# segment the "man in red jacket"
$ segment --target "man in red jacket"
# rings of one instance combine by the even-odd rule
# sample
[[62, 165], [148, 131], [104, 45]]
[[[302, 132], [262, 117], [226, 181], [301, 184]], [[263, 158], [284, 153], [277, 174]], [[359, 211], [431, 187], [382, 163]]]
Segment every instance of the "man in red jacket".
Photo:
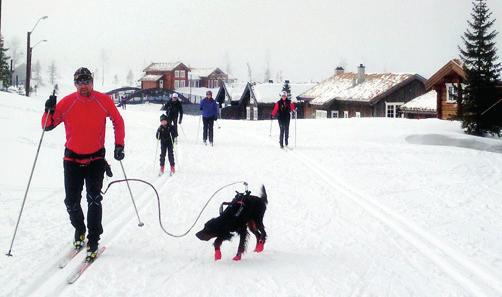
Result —
[[88, 238], [87, 247], [88, 251], [86, 261], [92, 261], [96, 257], [100, 236], [103, 232], [102, 225], [102, 197], [101, 192], [105, 170], [108, 165], [105, 159], [105, 144], [106, 117], [111, 118], [115, 133], [115, 142], [114, 159], [121, 161], [124, 157], [124, 122], [113, 101], [109, 96], [93, 90], [93, 80], [92, 73], [86, 68], [81, 67], [74, 73], [74, 84], [77, 91], [66, 96], [56, 104], [56, 97], [51, 95], [45, 104], [45, 112], [42, 118], [42, 126], [46, 131], [50, 131], [63, 122], [65, 127], [66, 137], [64, 160], [64, 179], [66, 196], [64, 201], [72, 224], [75, 229], [74, 238], [74, 245], [76, 249], [83, 249], [86, 230], [83, 212], [80, 204], [84, 182], [86, 186], [86, 199], [88, 204], [87, 219]]

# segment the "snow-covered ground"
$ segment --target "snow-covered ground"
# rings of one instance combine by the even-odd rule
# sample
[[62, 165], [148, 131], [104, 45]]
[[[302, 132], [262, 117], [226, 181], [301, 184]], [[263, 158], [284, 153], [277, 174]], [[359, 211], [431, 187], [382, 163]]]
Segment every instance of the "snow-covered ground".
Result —
[[[155, 133], [160, 113], [158, 105], [130, 106], [122, 112], [126, 125], [126, 157], [123, 162], [128, 178], [141, 178], [154, 184], [160, 193], [163, 224], [169, 232], [180, 234], [189, 228], [210, 196], [221, 187], [236, 181], [247, 181], [255, 195], [263, 182], [267, 188], [269, 204], [264, 221], [269, 237], [262, 254], [253, 253], [254, 238], [250, 237], [247, 251], [240, 262], [231, 261], [239, 241], [225, 242], [222, 247], [223, 259], [214, 263], [212, 243], [199, 241], [194, 235], [209, 218], [216, 216], [221, 202], [231, 200], [235, 190], [243, 191], [243, 185], [229, 186], [215, 196], [192, 231], [186, 237], [174, 238], [165, 235], [159, 226], [156, 197], [144, 184], [130, 183], [144, 227], [140, 227], [125, 183], [114, 185], [104, 197], [104, 232], [101, 243], [109, 248], [74, 285], [66, 285], [65, 279], [83, 257], [83, 253], [63, 270], [57, 269], [57, 258], [70, 247], [73, 234], [63, 203], [64, 195], [62, 161], [65, 129], [61, 126], [45, 135], [11, 257], [0, 256], [0, 296], [400, 296], [502, 296], [502, 140], [471, 137], [463, 134], [458, 123], [449, 121], [366, 118], [311, 120], [298, 120], [296, 149], [284, 151], [279, 149], [277, 122], [273, 123], [270, 137], [270, 121], [218, 121], [215, 127], [215, 147], [202, 146], [198, 117], [185, 116], [177, 149], [177, 174], [158, 178]], [[23, 97], [0, 92], [0, 165], [0, 246], [5, 254], [8, 250], [41, 133], [40, 119], [45, 99]], [[123, 177], [120, 165], [111, 155], [113, 147], [113, 130], [110, 124], [107, 134], [108, 159], [116, 176], [105, 180], [105, 184]], [[290, 143], [295, 144], [295, 125], [292, 121]]]

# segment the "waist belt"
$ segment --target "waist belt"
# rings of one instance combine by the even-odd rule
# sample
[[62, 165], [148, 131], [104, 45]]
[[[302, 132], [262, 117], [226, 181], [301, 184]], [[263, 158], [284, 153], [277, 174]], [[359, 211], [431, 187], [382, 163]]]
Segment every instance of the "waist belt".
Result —
[[87, 165], [93, 161], [97, 160], [104, 159], [105, 155], [105, 149], [103, 148], [99, 150], [96, 152], [89, 154], [78, 154], [72, 151], [67, 148], [65, 148], [64, 156], [64, 160], [67, 161], [73, 162], [84, 165]]

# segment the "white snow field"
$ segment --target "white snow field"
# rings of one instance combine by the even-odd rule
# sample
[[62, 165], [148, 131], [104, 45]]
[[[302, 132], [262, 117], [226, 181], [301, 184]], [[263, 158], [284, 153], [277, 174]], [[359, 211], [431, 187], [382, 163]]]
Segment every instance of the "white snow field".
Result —
[[[212, 242], [199, 241], [194, 235], [208, 219], [217, 216], [220, 203], [231, 200], [236, 192], [244, 189], [242, 183], [227, 187], [214, 197], [191, 232], [181, 239], [168, 236], [159, 228], [157, 202], [153, 191], [143, 184], [131, 182], [132, 192], [144, 227], [140, 228], [125, 182], [113, 185], [103, 199], [103, 233], [101, 243], [108, 249], [75, 284], [67, 285], [66, 278], [84, 258], [83, 252], [63, 269], [57, 268], [58, 258], [71, 247], [73, 233], [64, 204], [63, 170], [62, 161], [65, 137], [63, 125], [45, 134], [11, 257], [3, 256], [8, 252], [41, 133], [40, 122], [46, 97], [28, 98], [0, 92], [0, 249], [0, 296], [369, 296], [502, 296], [502, 141], [497, 138], [480, 138], [464, 135], [457, 121], [369, 118], [297, 120], [295, 145], [295, 121], [291, 122], [290, 150], [280, 150], [278, 142], [278, 125], [274, 121], [270, 137], [270, 121], [233, 121], [219, 120], [215, 126], [215, 147], [205, 147], [198, 132], [199, 117], [185, 116], [181, 126], [177, 155], [177, 172], [173, 177], [158, 175], [155, 132], [159, 122], [159, 105], [130, 105], [122, 112], [126, 125], [126, 157], [122, 162], [129, 178], [140, 178], [152, 183], [160, 193], [163, 225], [169, 232], [180, 234], [189, 228], [210, 196], [221, 187], [237, 181], [247, 181], [253, 194], [257, 194], [262, 183], [266, 186], [269, 203], [264, 222], [269, 237], [262, 254], [254, 253], [255, 237], [250, 235], [247, 251], [240, 262], [232, 261], [239, 240], [223, 243], [221, 261], [214, 262]], [[104, 184], [123, 177], [120, 164], [113, 159], [113, 128], [109, 122], [107, 133], [107, 156], [115, 175], [105, 179]]]

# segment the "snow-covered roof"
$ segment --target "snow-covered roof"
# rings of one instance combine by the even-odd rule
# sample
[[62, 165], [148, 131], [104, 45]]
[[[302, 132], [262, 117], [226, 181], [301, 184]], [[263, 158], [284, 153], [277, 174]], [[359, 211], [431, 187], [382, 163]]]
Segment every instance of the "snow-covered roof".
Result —
[[172, 71], [182, 62], [176, 61], [178, 62], [168, 63], [152, 63], [143, 70], [144, 72], [151, 71]]
[[219, 88], [207, 88], [201, 87], [197, 88], [193, 87], [192, 88], [188, 87], [181, 87], [183, 88], [178, 88], [174, 91], [180, 94], [182, 94], [186, 97], [189, 97], [189, 95], [196, 96], [205, 97], [208, 90], [212, 91], [213, 97], [215, 97], [218, 92]]
[[161, 75], [156, 75], [146, 74], [148, 75], [144, 75], [140, 80], [141, 81], [157, 81], [163, 76]]
[[[274, 103], [280, 99], [280, 93], [283, 89], [284, 85], [283, 83], [257, 83], [253, 85], [250, 85], [255, 98], [258, 103]], [[291, 99], [294, 103], [297, 101], [296, 97], [316, 85], [312, 83], [290, 83]]]
[[239, 82], [240, 83], [235, 83], [225, 84], [225, 87], [232, 102], [233, 101], [239, 101], [247, 85], [247, 83]]
[[429, 112], [437, 112], [437, 92], [434, 90], [432, 90], [420, 96], [419, 96], [408, 102], [400, 107], [402, 111], [408, 111]]
[[219, 69], [216, 67], [211, 67], [207, 68], [190, 68], [190, 74], [192, 79], [199, 79], [202, 77], [207, 77], [217, 69]]
[[415, 74], [395, 74], [391, 73], [377, 74], [364, 74], [364, 82], [356, 83], [358, 74], [349, 72], [332, 76], [316, 85], [312, 88], [301, 94], [299, 97], [313, 99], [309, 102], [313, 105], [322, 105], [334, 100], [354, 101], [369, 102], [405, 81], [417, 75]]

